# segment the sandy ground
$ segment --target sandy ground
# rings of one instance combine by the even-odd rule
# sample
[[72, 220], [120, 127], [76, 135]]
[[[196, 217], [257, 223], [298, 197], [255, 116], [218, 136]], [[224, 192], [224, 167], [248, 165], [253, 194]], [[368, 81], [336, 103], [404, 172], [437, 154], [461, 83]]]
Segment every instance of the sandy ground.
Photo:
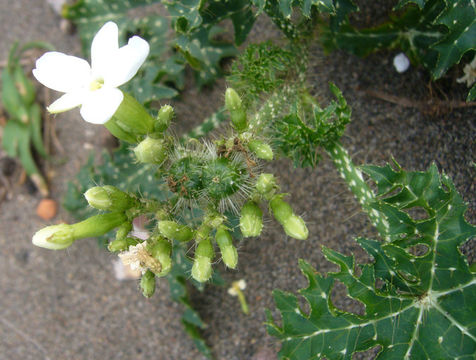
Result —
[[[191, 340], [184, 334], [180, 323], [181, 307], [170, 300], [167, 282], [159, 280], [156, 294], [149, 301], [140, 295], [135, 281], [119, 282], [114, 278], [112, 264], [114, 256], [98, 248], [94, 240], [80, 241], [66, 251], [53, 252], [31, 246], [31, 234], [47, 224], [34, 214], [41, 196], [29, 192], [24, 185], [14, 188], [13, 198], [0, 204], [0, 360], [59, 359], [202, 359]], [[279, 344], [267, 334], [263, 325], [265, 308], [274, 308], [271, 291], [276, 288], [295, 291], [306, 284], [297, 266], [297, 260], [302, 257], [322, 272], [334, 269], [323, 257], [320, 251], [321, 244], [363, 259], [363, 253], [352, 239], [356, 236], [368, 234], [370, 225], [328, 159], [324, 158], [317, 170], [294, 169], [288, 160], [280, 160], [268, 168], [279, 174], [282, 189], [292, 194], [293, 207], [308, 220], [310, 240], [300, 241], [286, 238], [273, 220], [268, 219], [264, 236], [240, 244], [239, 271], [222, 273], [226, 280], [246, 279], [248, 286], [245, 293], [250, 305], [251, 316], [242, 315], [237, 299], [229, 296], [225, 288], [208, 288], [205, 293], [193, 293], [193, 300], [208, 325], [205, 336], [217, 359], [274, 359]], [[365, 95], [365, 89], [421, 101], [429, 97], [429, 78], [424, 70], [412, 68], [401, 76], [393, 70], [391, 63], [395, 53], [387, 52], [361, 59], [339, 52], [326, 58], [317, 46], [312, 52], [312, 64], [309, 77], [315, 92], [324, 102], [329, 99], [327, 84], [331, 79], [341, 88], [353, 109], [353, 120], [343, 140], [357, 163], [370, 162], [382, 164], [394, 157], [405, 168], [415, 170], [426, 169], [433, 161], [452, 178], [469, 207], [466, 219], [476, 224], [476, 171], [472, 163], [475, 157], [476, 114], [474, 108], [458, 109], [431, 115]], [[47, 40], [62, 52], [80, 54], [77, 36], [66, 34], [59, 29], [60, 19], [43, 0], [0, 0], [0, 60], [4, 60], [12, 41]], [[60, 201], [67, 181], [73, 178], [80, 165], [88, 156], [89, 148], [99, 148], [104, 140], [97, 128], [81, 120], [77, 112], [73, 111], [58, 116], [56, 122], [59, 139], [65, 150], [65, 155], [57, 154], [51, 186], [53, 198]], [[176, 127], [177, 131], [190, 128], [221, 104], [224, 81], [213, 89], [203, 91], [189, 90], [183, 97], [185, 104], [175, 103], [181, 124]], [[466, 89], [453, 80], [459, 76], [457, 69], [450, 72], [447, 80], [436, 84], [447, 89], [448, 97], [462, 99]], [[271, 27], [265, 24], [251, 34], [254, 41], [267, 37]], [[337, 288], [335, 299], [340, 306], [356, 306], [342, 296], [343, 292]], [[475, 258], [474, 241], [463, 248], [473, 263]], [[66, 211], [60, 211], [53, 223], [70, 220]]]

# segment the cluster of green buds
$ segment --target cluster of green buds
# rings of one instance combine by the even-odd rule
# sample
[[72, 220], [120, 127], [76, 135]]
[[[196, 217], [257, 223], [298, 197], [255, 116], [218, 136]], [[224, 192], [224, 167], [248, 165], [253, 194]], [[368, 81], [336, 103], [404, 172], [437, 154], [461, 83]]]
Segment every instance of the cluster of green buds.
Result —
[[[244, 238], [259, 236], [263, 229], [263, 208], [268, 207], [269, 211], [282, 226], [286, 234], [296, 239], [307, 239], [308, 231], [303, 219], [295, 214], [289, 204], [285, 202], [274, 175], [269, 173], [261, 173], [260, 162], [274, 160], [272, 147], [251, 129], [247, 116], [247, 112], [234, 89], [227, 89], [224, 102], [230, 114], [232, 129], [230, 137], [223, 137], [212, 142], [195, 140], [184, 143], [175, 139], [167, 131], [174, 115], [172, 107], [168, 105], [162, 106], [154, 119], [135, 99], [127, 95], [112, 118], [104, 125], [118, 138], [135, 144], [132, 150], [138, 162], [155, 166], [157, 170], [158, 184], [164, 184], [164, 200], [143, 199], [109, 185], [92, 187], [84, 195], [90, 206], [106, 213], [74, 225], [56, 225], [39, 231], [34, 238], [35, 244], [52, 249], [61, 249], [71, 245], [77, 238], [104, 234], [116, 227], [116, 238], [109, 243], [108, 250], [118, 254], [123, 263], [142, 272], [141, 287], [143, 294], [148, 297], [154, 293], [156, 278], [167, 275], [173, 267], [172, 258], [174, 246], [182, 244], [190, 248], [189, 242], [193, 241], [193, 263], [190, 275], [199, 282], [206, 282], [212, 277], [214, 262], [221, 259], [227, 268], [236, 269], [238, 262], [238, 252], [232, 237], [234, 219], [239, 219], [239, 228]], [[133, 234], [133, 220], [139, 216], [147, 216], [149, 223], [148, 238], [142, 239]], [[194, 212], [193, 220], [186, 220], [189, 213]], [[98, 226], [96, 222], [103, 218], [107, 219]], [[94, 226], [90, 231], [87, 226]]]

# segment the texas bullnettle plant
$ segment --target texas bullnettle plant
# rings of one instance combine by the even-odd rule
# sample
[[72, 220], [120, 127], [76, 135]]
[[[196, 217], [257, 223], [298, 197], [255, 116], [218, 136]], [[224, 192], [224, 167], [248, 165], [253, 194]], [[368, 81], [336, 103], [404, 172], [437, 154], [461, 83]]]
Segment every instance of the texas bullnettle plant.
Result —
[[[249, 115], [236, 91], [229, 87], [225, 94], [225, 107], [229, 114], [231, 126], [228, 134], [212, 141], [193, 139], [185, 141], [175, 138], [167, 132], [174, 115], [172, 106], [163, 105], [154, 117], [133, 97], [116, 88], [132, 78], [148, 54], [148, 43], [135, 35], [125, 47], [118, 48], [118, 27], [110, 21], [102, 27], [92, 42], [92, 66], [84, 60], [55, 52], [46, 53], [37, 62], [33, 73], [40, 82], [65, 94], [47, 108], [52, 112], [61, 112], [81, 104], [81, 115], [87, 122], [103, 124], [117, 138], [130, 144], [135, 161], [154, 168], [155, 179], [147, 179], [162, 189], [162, 199], [141, 197], [111, 185], [95, 186], [85, 191], [84, 196], [91, 207], [104, 212], [72, 225], [63, 224], [46, 227], [34, 235], [33, 244], [47, 248], [61, 249], [71, 246], [77, 239], [103, 235], [113, 229], [117, 229], [114, 241], [109, 243], [108, 248], [111, 252], [119, 253], [123, 261], [142, 270], [144, 277], [141, 283], [145, 296], [152, 296], [151, 284], [155, 276], [162, 277], [171, 271], [174, 242], [187, 244], [192, 241], [195, 249], [191, 274], [194, 279], [200, 282], [208, 281], [212, 275], [212, 265], [220, 256], [226, 266], [236, 268], [238, 261], [237, 251], [232, 240], [232, 219], [238, 217], [242, 237], [258, 237], [263, 229], [263, 208], [273, 215], [288, 236], [302, 240], [308, 239], [308, 231], [303, 219], [295, 213], [280, 189], [276, 176], [262, 171], [260, 163], [274, 160], [274, 153], [266, 138], [261, 135], [266, 126], [263, 117], [274, 110], [273, 100], [253, 117]], [[145, 241], [129, 235], [134, 219], [145, 215], [150, 221], [151, 236]]]
[[[157, 278], [167, 277], [173, 298], [185, 305], [183, 324], [203, 354], [212, 355], [197, 331], [205, 326], [188, 299], [185, 283], [189, 279], [201, 289], [206, 282], [221, 283], [214, 266], [218, 259], [233, 270], [238, 264], [237, 239], [259, 236], [263, 230], [263, 216], [268, 213], [287, 236], [302, 240], [309, 236], [305, 222], [293, 209], [289, 199], [279, 186], [279, 176], [263, 171], [263, 164], [274, 160], [278, 155], [290, 158], [297, 167], [316, 167], [323, 153], [329, 156], [377, 230], [380, 241], [358, 240], [376, 261], [356, 272], [351, 258], [326, 250], [326, 257], [341, 266], [341, 272], [322, 277], [304, 263], [300, 264], [311, 283], [307, 298], [311, 306], [311, 314], [302, 312], [294, 295], [276, 292], [277, 306], [283, 316], [282, 326], [268, 319], [269, 332], [283, 342], [281, 354], [284, 358], [307, 359], [325, 357], [331, 359], [350, 358], [354, 352], [380, 345], [385, 349], [380, 356], [386, 358], [394, 353], [409, 358], [419, 358], [423, 344], [438, 343], [433, 353], [437, 358], [445, 351], [455, 357], [468, 355], [475, 346], [474, 325], [469, 321], [475, 314], [469, 305], [475, 298], [476, 285], [473, 274], [457, 248], [474, 234], [474, 229], [463, 220], [464, 205], [447, 176], [439, 177], [435, 167], [424, 173], [407, 173], [400, 169], [369, 167], [362, 168], [377, 183], [378, 195], [374, 192], [339, 141], [351, 116], [351, 111], [339, 89], [330, 83], [330, 89], [336, 99], [323, 109], [309, 93], [306, 82], [307, 48], [298, 35], [309, 30], [309, 21], [294, 25], [289, 18], [293, 3], [268, 1], [254, 3], [275, 21], [291, 39], [288, 45], [278, 47], [270, 43], [250, 45], [232, 66], [223, 107], [188, 135], [177, 138], [168, 130], [175, 117], [173, 107], [165, 105], [154, 111], [147, 108], [152, 98], [141, 98], [140, 93], [153, 91], [144, 86], [150, 64], [154, 84], [158, 86], [157, 57], [151, 65], [148, 56], [154, 57], [154, 45], [137, 36], [130, 38], [127, 45], [119, 48], [118, 41], [121, 32], [113, 22], [106, 23], [92, 39], [91, 66], [84, 60], [58, 53], [48, 53], [38, 60], [34, 74], [41, 83], [65, 94], [48, 108], [56, 113], [81, 105], [81, 114], [86, 121], [104, 125], [123, 145], [111, 155], [104, 155], [105, 163], [97, 166], [92, 160], [81, 170], [76, 183], [71, 184], [64, 205], [82, 220], [78, 223], [48, 226], [33, 235], [33, 244], [51, 249], [67, 248], [80, 238], [103, 236], [109, 251], [118, 255], [124, 263], [143, 272], [139, 287], [146, 298], [153, 295]], [[367, 315], [360, 316], [344, 313], [333, 306], [330, 295], [334, 279], [344, 282], [352, 296], [367, 305]], [[303, 17], [327, 10], [332, 21], [346, 15], [351, 6], [339, 7], [340, 1], [302, 2]], [[204, 9], [200, 5], [189, 16], [173, 18], [175, 30], [191, 35], [201, 31], [197, 24], [207, 23]], [[134, 235], [134, 220], [146, 217], [149, 237], [144, 240]], [[426, 220], [413, 220], [404, 210], [415, 206], [423, 207], [429, 215]], [[212, 140], [204, 136], [227, 120], [227, 128]], [[414, 255], [411, 249], [420, 243], [426, 247], [425, 255]], [[180, 12], [180, 1], [168, 4], [169, 11]], [[430, 318], [439, 329], [427, 335]], [[134, 87], [130, 94], [118, 89], [123, 84]], [[457, 348], [451, 330], [462, 344]], [[236, 284], [232, 293], [239, 295], [240, 287]], [[83, 1], [76, 6], [86, 6], [93, 1]], [[77, 10], [77, 18], [89, 13]], [[243, 310], [248, 309], [241, 295]], [[235, 29], [241, 20], [234, 18]]]

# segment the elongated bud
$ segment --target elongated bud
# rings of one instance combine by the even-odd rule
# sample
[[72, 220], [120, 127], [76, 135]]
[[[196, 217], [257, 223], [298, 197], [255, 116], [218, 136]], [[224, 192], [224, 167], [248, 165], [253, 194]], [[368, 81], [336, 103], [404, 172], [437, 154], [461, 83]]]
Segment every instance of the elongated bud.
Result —
[[269, 160], [267, 161], [273, 160], [274, 155], [271, 146], [259, 140], [251, 140], [248, 144], [248, 148], [259, 158], [265, 160]]
[[284, 230], [287, 235], [294, 238], [299, 240], [303, 240], [307, 239], [308, 235], [308, 230], [303, 219], [299, 216], [294, 213], [290, 205], [281, 198], [285, 195], [280, 194], [273, 197], [273, 198], [270, 202], [270, 206], [274, 216], [278, 222], [282, 225]]
[[136, 143], [139, 137], [154, 132], [155, 119], [151, 117], [145, 108], [135, 99], [126, 93], [123, 93], [124, 97], [122, 102], [116, 112], [110, 120], [103, 125], [116, 137], [122, 140], [132, 143]]
[[136, 200], [132, 197], [126, 193], [113, 186], [109, 185], [103, 186], [97, 186], [90, 189], [86, 191], [84, 195], [90, 206], [100, 210], [113, 211], [123, 211], [128, 209], [136, 205]]
[[66, 224], [53, 225], [44, 228], [35, 233], [32, 239], [32, 243], [37, 246], [53, 250], [59, 250], [69, 247], [75, 240], [90, 237], [95, 237], [103, 235], [127, 220], [126, 216], [122, 213], [115, 212], [117, 213], [111, 213], [96, 215], [78, 223], [70, 225]]
[[155, 275], [152, 271], [148, 270], [141, 276], [140, 286], [141, 290], [144, 297], [149, 298], [154, 294], [155, 290]]
[[126, 237], [128, 238], [116, 239], [108, 244], [108, 250], [111, 252], [115, 252], [126, 251], [128, 250], [130, 246], [134, 246], [138, 244], [140, 242], [136, 239], [131, 237]]
[[231, 236], [224, 226], [220, 226], [216, 232], [215, 239], [219, 247], [222, 257], [223, 261], [226, 266], [230, 268], [235, 269], [238, 261], [238, 256], [236, 247], [233, 245]]
[[133, 227], [131, 222], [126, 222], [122, 224], [121, 225], [117, 230], [115, 239], [125, 239], [129, 233], [130, 232], [132, 231], [132, 227]]
[[164, 132], [169, 126], [173, 117], [174, 113], [172, 106], [168, 105], [163, 105], [160, 109], [158, 113], [154, 128], [156, 132]]
[[161, 238], [151, 247], [150, 252], [152, 256], [159, 261], [162, 266], [161, 272], [155, 275], [161, 277], [167, 275], [170, 271], [172, 267], [172, 262], [171, 253], [172, 247], [169, 241], [165, 239]]
[[182, 242], [186, 242], [192, 239], [194, 235], [194, 231], [189, 227], [185, 225], [179, 224], [173, 221], [167, 221], [166, 220], [158, 222], [158, 229], [162, 236], [167, 237], [165, 238], [176, 240]]
[[252, 201], [248, 201], [248, 202], [244, 204], [241, 210], [240, 223], [240, 227], [243, 237], [250, 237], [259, 236], [262, 230], [263, 226], [262, 215], [263, 217], [262, 211], [256, 203]]
[[225, 105], [227, 109], [230, 113], [232, 125], [238, 131], [242, 131], [246, 130], [247, 126], [247, 119], [246, 112], [239, 96], [233, 88], [227, 88], [225, 95]]
[[215, 255], [214, 253], [213, 246], [209, 238], [201, 241], [197, 246], [195, 253], [194, 260], [192, 268], [192, 277], [196, 280], [200, 282], [204, 282], [210, 279], [212, 272], [212, 266], [211, 262]]
[[300, 216], [294, 214], [289, 218], [282, 224], [285, 231], [287, 235], [296, 239], [301, 240], [307, 240], [309, 232], [306, 225], [304, 221]]
[[133, 150], [138, 161], [144, 163], [161, 164], [167, 157], [167, 142], [163, 139], [156, 139], [149, 137], [147, 137], [137, 145]]
[[270, 194], [272, 190], [276, 189], [276, 182], [275, 178], [273, 174], [266, 173], [262, 173], [259, 177], [256, 183], [256, 189], [258, 193], [264, 196]]
[[70, 246], [74, 241], [73, 231], [71, 225], [65, 224], [59, 224], [57, 225], [48, 226], [42, 229], [35, 233], [32, 239], [32, 243], [37, 246], [53, 250], [59, 250], [64, 249]]

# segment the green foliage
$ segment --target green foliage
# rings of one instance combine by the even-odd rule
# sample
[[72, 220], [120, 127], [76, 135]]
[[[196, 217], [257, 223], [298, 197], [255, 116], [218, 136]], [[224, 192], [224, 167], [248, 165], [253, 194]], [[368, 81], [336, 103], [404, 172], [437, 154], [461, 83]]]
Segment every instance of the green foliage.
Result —
[[271, 93], [283, 86], [285, 82], [297, 76], [299, 62], [296, 57], [296, 53], [281, 46], [277, 46], [268, 41], [260, 44], [250, 44], [233, 63], [231, 73], [227, 79], [231, 86], [240, 93], [245, 104], [249, 105], [258, 100], [262, 94]]
[[[323, 248], [323, 253], [328, 260], [339, 266], [339, 271], [322, 276], [304, 261], [300, 261], [300, 268], [309, 281], [308, 287], [299, 292], [309, 303], [310, 311], [307, 315], [299, 306], [296, 295], [275, 290], [274, 297], [282, 318], [282, 326], [277, 325], [268, 313], [268, 331], [282, 341], [281, 357], [292, 359], [351, 359], [354, 353], [381, 346], [378, 359], [454, 359], [473, 358], [476, 351], [476, 309], [473, 305], [476, 299], [476, 274], [470, 270], [466, 259], [459, 250], [460, 246], [476, 235], [476, 228], [465, 221], [464, 214], [466, 207], [450, 179], [444, 173], [440, 176], [434, 164], [425, 172], [406, 172], [399, 167], [395, 170], [388, 166], [366, 166], [362, 168], [377, 185], [379, 198], [375, 201], [374, 208], [388, 219], [391, 242], [385, 243], [358, 237], [357, 242], [373, 258], [372, 263], [355, 265], [353, 256], [345, 256], [327, 248]], [[337, 280], [347, 287], [349, 296], [365, 305], [365, 313], [361, 315], [344, 311], [333, 304], [331, 296], [332, 288]], [[412, 211], [422, 208], [427, 216], [422, 219], [412, 215]]]
[[286, 156], [292, 159], [295, 166], [308, 167], [306, 166], [316, 167], [321, 157], [319, 153], [319, 148], [327, 149], [337, 142], [342, 135], [346, 126], [350, 120], [351, 111], [341, 92], [334, 84], [330, 84], [330, 88], [337, 100], [330, 103], [327, 107], [323, 109], [310, 97], [306, 95], [302, 101], [292, 104], [289, 114], [274, 123], [273, 132], [273, 145], [281, 151]]
[[33, 157], [31, 149], [32, 144], [39, 156], [46, 157], [47, 153], [43, 143], [42, 128], [42, 117], [40, 105], [36, 101], [36, 92], [33, 84], [24, 71], [20, 63], [21, 56], [25, 50], [35, 47], [51, 49], [51, 45], [44, 43], [37, 43], [33, 42], [25, 45], [19, 49], [17, 43], [13, 45], [10, 51], [7, 64], [1, 74], [2, 94], [2, 103], [9, 116], [8, 120], [3, 130], [2, 146], [8, 155], [15, 158], [18, 158], [26, 172], [31, 178], [40, 192], [45, 196], [49, 193], [46, 182], [41, 174]]
[[401, 0], [397, 5], [388, 22], [373, 28], [359, 29], [350, 24], [346, 14], [336, 27], [336, 22], [331, 20], [331, 25], [324, 33], [323, 42], [326, 49], [342, 48], [359, 56], [365, 56], [375, 51], [386, 48], [398, 48], [403, 50], [413, 62], [421, 64], [431, 72], [434, 79], [438, 79], [445, 74], [450, 67], [458, 63], [464, 54], [476, 49], [476, 8], [473, 1], [469, 0]]

